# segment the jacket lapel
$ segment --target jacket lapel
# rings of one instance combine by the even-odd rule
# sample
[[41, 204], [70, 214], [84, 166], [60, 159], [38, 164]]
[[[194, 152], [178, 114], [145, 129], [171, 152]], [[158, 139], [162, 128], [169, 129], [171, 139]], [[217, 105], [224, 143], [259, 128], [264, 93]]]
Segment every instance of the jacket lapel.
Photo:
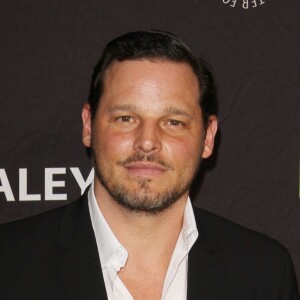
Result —
[[[216, 255], [221, 249], [218, 240], [206, 234], [204, 239], [203, 231], [205, 228], [197, 222], [199, 234], [198, 238], [189, 253], [188, 260], [188, 277], [187, 300], [218, 300], [223, 299], [224, 289], [225, 270], [226, 268], [225, 264], [218, 259]], [[195, 212], [196, 219], [197, 221], [197, 215]]]
[[[88, 200], [86, 194], [70, 205], [66, 206], [60, 225], [58, 233], [57, 244], [60, 253], [53, 262], [51, 266], [55, 271], [63, 287], [67, 299], [78, 300], [86, 299], [93, 300], [107, 300], [107, 296], [102, 271], [96, 242], [90, 218], [88, 206]], [[222, 299], [222, 293], [224, 284], [225, 266], [222, 262], [218, 260], [214, 254], [219, 250], [219, 245], [217, 240], [207, 239], [207, 234], [204, 239], [201, 231], [204, 224], [198, 224], [199, 236], [189, 253], [188, 262], [188, 281], [187, 300], [217, 300]], [[196, 221], [198, 215], [195, 211]]]
[[53, 262], [53, 266], [62, 284], [67, 299], [78, 300], [86, 299], [93, 300], [107, 300], [106, 291], [96, 242], [91, 222], [89, 213], [87, 196], [85, 195], [72, 204], [66, 207], [60, 226], [58, 234], [57, 244], [60, 249], [60, 254]]

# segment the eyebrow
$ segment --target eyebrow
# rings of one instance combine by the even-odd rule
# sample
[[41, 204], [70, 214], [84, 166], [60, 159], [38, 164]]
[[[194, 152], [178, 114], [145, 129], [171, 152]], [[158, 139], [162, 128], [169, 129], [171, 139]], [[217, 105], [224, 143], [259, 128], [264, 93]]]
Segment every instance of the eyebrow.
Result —
[[[125, 105], [120, 105], [110, 108], [109, 111], [111, 113], [119, 111], [130, 111], [137, 112], [141, 110], [140, 106], [139, 105], [131, 104], [123, 104]], [[171, 113], [169, 114], [184, 116], [189, 118], [192, 119], [193, 117], [191, 114], [183, 110], [171, 105], [170, 105], [166, 107], [165, 107], [163, 111], [166, 113]]]
[[189, 113], [183, 110], [178, 108], [171, 105], [167, 107], [164, 110], [164, 111], [175, 115], [179, 115], [184, 116], [189, 118], [193, 118], [193, 116]]
[[130, 104], [123, 104], [125, 105], [121, 105], [115, 106], [109, 109], [109, 111], [110, 113], [118, 111], [138, 111], [139, 109], [140, 108], [136, 105]]

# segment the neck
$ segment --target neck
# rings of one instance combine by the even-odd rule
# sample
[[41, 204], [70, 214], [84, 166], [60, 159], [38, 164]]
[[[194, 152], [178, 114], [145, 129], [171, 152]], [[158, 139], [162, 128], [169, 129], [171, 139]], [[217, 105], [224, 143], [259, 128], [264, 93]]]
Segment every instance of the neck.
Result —
[[98, 205], [107, 222], [117, 238], [129, 252], [143, 251], [151, 255], [158, 252], [173, 251], [179, 234], [182, 228], [185, 207], [187, 201], [188, 193], [185, 194], [176, 201], [173, 205], [161, 212], [154, 214], [132, 211], [124, 207], [111, 198], [111, 197], [103, 186], [95, 181], [95, 194]]

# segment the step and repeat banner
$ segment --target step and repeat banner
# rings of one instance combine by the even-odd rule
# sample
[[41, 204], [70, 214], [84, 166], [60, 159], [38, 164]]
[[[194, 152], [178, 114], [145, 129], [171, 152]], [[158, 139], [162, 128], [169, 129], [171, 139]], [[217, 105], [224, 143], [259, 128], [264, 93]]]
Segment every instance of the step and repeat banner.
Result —
[[192, 194], [194, 204], [277, 239], [289, 249], [300, 280], [300, 70], [300, 0], [245, 0], [135, 1], [65, 0], [29, 1], [2, 1], [0, 12], [1, 51], [0, 64], [0, 123], [0, 223], [21, 219], [71, 202], [83, 192], [93, 178], [92, 165], [81, 142], [81, 108], [87, 98], [92, 70], [106, 43], [113, 38], [125, 32], [146, 29], [159, 29], [173, 32], [183, 39], [197, 55], [204, 57], [212, 66], [218, 89], [218, 108], [219, 130], [214, 157], [204, 162], [193, 187]]

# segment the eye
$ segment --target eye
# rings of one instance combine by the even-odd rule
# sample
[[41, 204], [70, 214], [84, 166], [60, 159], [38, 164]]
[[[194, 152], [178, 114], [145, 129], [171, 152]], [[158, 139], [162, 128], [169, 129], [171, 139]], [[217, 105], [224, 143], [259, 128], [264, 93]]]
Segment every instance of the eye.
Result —
[[133, 118], [130, 116], [120, 116], [122, 117], [118, 117], [117, 120], [117, 121], [125, 123], [128, 123], [133, 121]]
[[169, 123], [168, 124], [172, 126], [177, 126], [175, 127], [180, 126], [184, 126], [184, 123], [181, 121], [175, 120], [171, 120], [167, 122]]

